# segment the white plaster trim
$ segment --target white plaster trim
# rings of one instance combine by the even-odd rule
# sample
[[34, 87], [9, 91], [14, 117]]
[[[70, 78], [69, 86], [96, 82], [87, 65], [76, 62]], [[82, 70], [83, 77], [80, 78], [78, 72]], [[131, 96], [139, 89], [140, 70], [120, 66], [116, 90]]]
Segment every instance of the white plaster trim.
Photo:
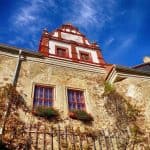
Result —
[[72, 58], [71, 47], [71, 46], [72, 45], [68, 44], [65, 43], [52, 40], [49, 40], [49, 53], [51, 54], [55, 54], [55, 46], [58, 46], [63, 47], [68, 49], [69, 57]]
[[99, 63], [98, 56], [97, 57], [97, 52], [92, 49], [85, 48], [78, 46], [77, 45], [76, 50], [78, 59], [80, 59], [80, 52], [83, 52], [81, 51], [85, 52], [90, 53], [92, 58], [92, 61], [95, 63]]
[[83, 41], [82, 36], [76, 35], [69, 33], [61, 32], [61, 36], [63, 39], [70, 40], [81, 43], [83, 43]]
[[115, 70], [115, 68], [113, 68], [113, 69], [109, 75], [106, 81], [110, 82], [111, 83], [116, 82], [114, 81], [118, 78], [116, 77], [129, 78], [137, 78], [150, 80], [150, 76], [137, 75], [124, 73], [120, 73]]
[[117, 77], [128, 78], [137, 78], [150, 80], [150, 77], [148, 76], [136, 75], [132, 74], [118, 73], [116, 71], [112, 71], [112, 73], [110, 73], [110, 74], [106, 81], [111, 82], [109, 83], [114, 83], [117, 78]]
[[115, 68], [113, 68], [113, 69], [109, 75], [106, 81], [112, 83], [114, 82], [117, 76]]
[[123, 77], [137, 78], [150, 79], [150, 76], [136, 75], [130, 74], [118, 73], [118, 76]]
[[[99, 66], [87, 64], [83, 64], [72, 62], [68, 60], [69, 61], [65, 60], [61, 60], [57, 58], [46, 58], [42, 59], [44, 58], [39, 58], [31, 57], [27, 56], [26, 59], [26, 61], [30, 61], [43, 63], [50, 64], [55, 66], [59, 66], [71, 68], [79, 70], [83, 70], [85, 71], [99, 73], [106, 74], [106, 73], [105, 69]], [[17, 54], [13, 54], [5, 52], [1, 52], [0, 50], [0, 55], [9, 56], [9, 57], [18, 58], [18, 55]]]
[[0, 136], [2, 133], [2, 128], [0, 128]]
[[38, 62], [45, 63], [58, 66], [66, 67], [75, 69], [79, 70], [83, 70], [91, 72], [95, 72], [105, 74], [106, 72], [104, 68], [100, 68], [99, 66], [91, 66], [88, 64], [82, 64], [71, 62], [72, 61], [61, 60], [53, 58], [41, 59], [28, 57], [26, 60]]
[[58, 32], [54, 32], [53, 36], [56, 37], [58, 37]]

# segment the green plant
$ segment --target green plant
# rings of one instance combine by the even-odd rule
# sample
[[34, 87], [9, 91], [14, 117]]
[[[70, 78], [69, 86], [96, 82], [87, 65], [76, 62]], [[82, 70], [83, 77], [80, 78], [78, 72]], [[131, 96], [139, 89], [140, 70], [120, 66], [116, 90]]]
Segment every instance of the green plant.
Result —
[[87, 150], [92, 150], [92, 148], [90, 144], [88, 144], [84, 146], [84, 149]]
[[104, 90], [105, 94], [108, 94], [114, 91], [115, 90], [114, 86], [110, 83], [109, 82], [105, 82], [104, 87], [105, 85]]
[[90, 114], [83, 110], [71, 110], [69, 114], [70, 117], [74, 119], [81, 120], [85, 122], [89, 121], [93, 121], [93, 118]]
[[35, 115], [42, 117], [46, 117], [44, 118], [50, 119], [54, 117], [58, 117], [59, 115], [58, 109], [57, 111], [55, 108], [51, 107], [46, 107], [40, 106], [35, 108], [35, 113], [34, 111]]
[[140, 112], [136, 107], [131, 105], [130, 103], [126, 101], [127, 111], [128, 121], [135, 121], [138, 116], [139, 116]]

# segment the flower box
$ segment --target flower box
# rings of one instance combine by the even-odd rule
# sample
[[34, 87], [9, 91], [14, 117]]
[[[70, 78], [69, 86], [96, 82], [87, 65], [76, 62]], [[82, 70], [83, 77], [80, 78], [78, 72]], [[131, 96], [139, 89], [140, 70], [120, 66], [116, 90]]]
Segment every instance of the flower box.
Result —
[[58, 109], [57, 111], [56, 109], [52, 107], [48, 107], [40, 106], [35, 108], [33, 113], [37, 116], [42, 117], [49, 119], [56, 117], [60, 116], [59, 115]]
[[92, 115], [83, 110], [71, 110], [69, 113], [70, 118], [80, 120], [84, 122], [86, 122], [93, 121], [93, 117], [91, 116]]

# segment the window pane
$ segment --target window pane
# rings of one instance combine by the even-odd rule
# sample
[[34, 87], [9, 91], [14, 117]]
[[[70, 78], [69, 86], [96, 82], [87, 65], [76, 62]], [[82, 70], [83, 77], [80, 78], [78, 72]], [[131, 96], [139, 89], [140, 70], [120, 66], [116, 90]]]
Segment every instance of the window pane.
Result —
[[39, 89], [40, 95], [39, 93], [39, 98], [43, 98], [44, 96], [43, 95], [44, 93], [43, 92], [44, 88], [42, 87], [40, 87]]
[[79, 109], [80, 111], [81, 106], [80, 108], [80, 104], [77, 104], [77, 109]]
[[73, 92], [70, 90], [68, 90], [68, 101], [71, 102], [73, 101]]
[[44, 100], [44, 106], [49, 106], [49, 102], [46, 98], [46, 100]]
[[35, 86], [34, 97], [38, 97], [38, 87]]
[[42, 86], [40, 86], [36, 85], [35, 88], [34, 95], [33, 106], [52, 106], [53, 104], [53, 88], [51, 87], [44, 86], [46, 87]]
[[76, 99], [76, 93], [77, 95], [76, 91], [73, 91], [73, 101], [76, 101], [77, 97]]
[[45, 98], [48, 99], [49, 97], [49, 92], [50, 92], [49, 88], [45, 88]]
[[38, 105], [38, 99], [34, 98], [33, 104], [34, 106]]
[[39, 101], [38, 105], [42, 106], [43, 104], [43, 99], [39, 99]]
[[76, 99], [78, 103], [80, 100], [80, 92], [76, 92]]
[[80, 52], [80, 56], [82, 60], [89, 60], [89, 54], [81, 53]]
[[53, 89], [51, 88], [49, 88], [49, 99], [51, 99], [52, 101], [53, 97]]
[[81, 110], [85, 108], [84, 101], [84, 96], [83, 91], [77, 90], [73, 90], [69, 89], [67, 90], [68, 98], [68, 106], [70, 110], [73, 109], [77, 109]]
[[51, 101], [49, 101], [49, 105], [50, 107], [53, 106], [53, 102]]
[[67, 55], [66, 54], [66, 49], [61, 48], [57, 48], [57, 55], [62, 57], [63, 56]]

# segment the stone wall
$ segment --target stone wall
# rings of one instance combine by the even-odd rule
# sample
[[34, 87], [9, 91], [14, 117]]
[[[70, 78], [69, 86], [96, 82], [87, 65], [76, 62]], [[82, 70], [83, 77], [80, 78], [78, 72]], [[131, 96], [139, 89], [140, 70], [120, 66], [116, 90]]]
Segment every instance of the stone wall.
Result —
[[[30, 110], [32, 110], [33, 104], [33, 100], [34, 88], [35, 84], [40, 84], [54, 86], [55, 94], [54, 107], [58, 109], [61, 114], [61, 118], [63, 119], [63, 124], [67, 125], [71, 123], [73, 125], [78, 126], [82, 126], [80, 125], [86, 126], [81, 121], [77, 121], [69, 118], [68, 114], [67, 93], [67, 87], [71, 88], [84, 90], [85, 96], [85, 100], [86, 108], [87, 112], [91, 114], [94, 118], [93, 123], [88, 127], [96, 127], [97, 129], [113, 128], [114, 124], [114, 119], [109, 115], [105, 109], [104, 104], [105, 106], [105, 100], [103, 96], [104, 90], [104, 81], [105, 75], [100, 73], [95, 73], [93, 72], [80, 70], [66, 67], [63, 67], [35, 61], [27, 60], [22, 62], [18, 80], [17, 85], [17, 90], [21, 95], [26, 102]], [[150, 130], [150, 114], [149, 110], [150, 100], [150, 81], [130, 78], [119, 82], [115, 83], [116, 91], [126, 99], [142, 111], [144, 118], [143, 118], [145, 123], [143, 125], [143, 119], [141, 122], [142, 126], [148, 130]], [[17, 62], [17, 58], [12, 56], [0, 55], [0, 85], [2, 86], [6, 84], [12, 82], [15, 69]], [[22, 111], [21, 113], [25, 120], [25, 115]]]
[[15, 70], [17, 62], [17, 58], [4, 55], [0, 55], [0, 86], [3, 86], [8, 83], [12, 83]]
[[115, 84], [116, 89], [118, 93], [119, 93], [130, 103], [136, 108], [139, 110], [140, 110], [140, 114], [141, 114], [139, 118], [138, 117], [137, 125], [141, 128], [147, 132], [150, 132], [150, 98], [150, 80], [138, 79], [133, 78], [129, 78]]
[[[87, 71], [80, 70], [71, 68], [58, 66], [30, 60], [31, 61], [27, 60], [22, 62], [17, 84], [17, 90], [26, 102], [28, 107], [32, 111], [33, 104], [34, 88], [35, 84], [40, 84], [54, 86], [55, 94], [54, 107], [59, 110], [61, 116], [61, 120], [60, 124], [66, 125], [70, 124], [76, 128], [80, 127], [84, 129], [84, 128], [93, 127], [96, 129], [104, 129], [113, 126], [113, 120], [107, 113], [104, 107], [104, 99], [102, 95], [104, 91], [104, 82], [105, 74], [98, 73]], [[87, 112], [93, 116], [94, 120], [91, 124], [87, 125], [79, 121], [71, 119], [68, 115], [67, 92], [67, 88], [80, 89], [84, 91], [86, 108]], [[12, 76], [14, 72], [16, 63], [16, 59], [11, 57], [5, 57], [4, 59], [0, 59], [2, 68], [4, 68], [1, 73], [1, 77], [9, 77], [8, 83], [12, 81]], [[25, 121], [29, 122], [35, 120], [37, 121], [36, 117], [31, 116], [26, 114], [20, 110], [20, 117]], [[5, 84], [2, 79], [3, 84]]]
[[86, 108], [87, 112], [91, 114], [94, 118], [94, 121], [92, 127], [101, 128], [106, 128], [111, 124], [114, 122], [109, 117], [105, 111], [104, 107], [104, 101], [102, 95], [104, 91], [104, 75], [100, 74], [101, 73], [96, 73], [85, 71], [78, 70], [65, 67], [60, 67], [48, 64], [41, 63], [35, 62], [27, 61], [22, 63], [19, 79], [18, 80], [17, 89], [22, 95], [26, 101], [28, 106], [29, 106], [32, 110], [34, 85], [36, 84], [51, 85], [55, 87], [55, 94], [54, 107], [58, 109], [61, 115], [61, 117], [64, 121], [66, 125], [70, 124], [74, 124], [78, 126], [81, 126], [81, 121], [75, 121], [69, 118], [68, 115], [67, 95], [66, 91], [68, 87], [71, 88], [84, 90], [85, 94], [85, 100]]

